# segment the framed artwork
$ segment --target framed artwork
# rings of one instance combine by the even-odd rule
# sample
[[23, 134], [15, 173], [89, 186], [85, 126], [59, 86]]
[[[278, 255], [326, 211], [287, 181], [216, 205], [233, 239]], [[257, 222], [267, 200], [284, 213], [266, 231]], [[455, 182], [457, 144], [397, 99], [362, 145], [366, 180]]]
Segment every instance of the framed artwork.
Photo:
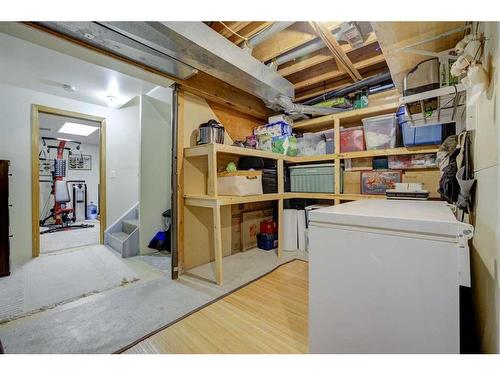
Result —
[[92, 159], [91, 155], [77, 154], [79, 155], [70, 155], [68, 161], [69, 159], [69, 163], [68, 168], [71, 170], [91, 170], [92, 168]]
[[42, 177], [52, 177], [52, 171], [54, 163], [54, 159], [45, 159], [43, 160], [39, 160], [39, 176]]

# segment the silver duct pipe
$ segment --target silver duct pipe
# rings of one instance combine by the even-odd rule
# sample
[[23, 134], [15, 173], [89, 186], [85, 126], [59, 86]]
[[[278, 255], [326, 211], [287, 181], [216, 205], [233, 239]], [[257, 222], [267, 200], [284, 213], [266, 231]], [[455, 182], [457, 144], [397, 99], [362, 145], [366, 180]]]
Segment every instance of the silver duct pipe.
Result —
[[287, 22], [275, 22], [270, 26], [254, 36], [249, 39], [244, 46], [248, 48], [253, 48], [264, 41], [268, 39], [272, 36], [287, 28], [293, 24], [294, 22], [285, 21]]
[[273, 63], [279, 66], [287, 62], [292, 61], [308, 54], [312, 53], [325, 47], [324, 42], [320, 39], [305, 46], [284, 54], [276, 58]]

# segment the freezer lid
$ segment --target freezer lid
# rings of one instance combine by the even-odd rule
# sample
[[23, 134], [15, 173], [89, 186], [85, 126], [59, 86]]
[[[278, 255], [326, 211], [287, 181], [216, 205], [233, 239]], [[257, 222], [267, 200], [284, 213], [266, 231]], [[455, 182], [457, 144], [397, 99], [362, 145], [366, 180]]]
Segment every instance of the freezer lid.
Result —
[[472, 231], [472, 226], [462, 223], [456, 219], [451, 209], [445, 202], [437, 201], [405, 201], [378, 199], [365, 199], [328, 207], [313, 211], [309, 213], [310, 226], [316, 223], [339, 225], [351, 227], [361, 227], [405, 232], [409, 234], [413, 233], [448, 237], [448, 240], [460, 241], [458, 237], [464, 231]]

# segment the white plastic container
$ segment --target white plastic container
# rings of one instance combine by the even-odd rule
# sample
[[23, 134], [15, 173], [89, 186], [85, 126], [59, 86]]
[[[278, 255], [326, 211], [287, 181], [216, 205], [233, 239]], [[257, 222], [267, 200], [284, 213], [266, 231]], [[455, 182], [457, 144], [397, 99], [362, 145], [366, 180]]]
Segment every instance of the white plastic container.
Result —
[[302, 138], [297, 138], [297, 142], [298, 156], [308, 156], [317, 155], [317, 151], [318, 145], [325, 139], [321, 134], [315, 133], [304, 133]]
[[367, 118], [362, 119], [364, 130], [365, 141], [367, 150], [395, 148], [396, 146], [397, 122], [396, 116], [393, 113], [388, 115], [384, 115]]
[[262, 182], [262, 171], [237, 171], [235, 172], [222, 172], [217, 174], [218, 180], [218, 195], [240, 196], [257, 195], [263, 195]]

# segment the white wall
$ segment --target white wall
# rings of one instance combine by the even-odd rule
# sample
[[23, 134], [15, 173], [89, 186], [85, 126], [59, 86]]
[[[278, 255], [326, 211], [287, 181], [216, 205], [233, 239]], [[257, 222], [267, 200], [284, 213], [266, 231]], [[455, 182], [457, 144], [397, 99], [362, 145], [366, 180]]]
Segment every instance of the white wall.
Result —
[[125, 108], [118, 110], [12, 86], [0, 84], [0, 159], [11, 160], [10, 200], [13, 205], [11, 212], [11, 257], [14, 262], [30, 259], [32, 253], [31, 238], [31, 104], [36, 104], [89, 114], [106, 118], [107, 134], [106, 138], [107, 158], [107, 217], [109, 225], [138, 201], [139, 141], [140, 137], [139, 122], [139, 102], [137, 98], [130, 102]]
[[142, 254], [153, 251], [147, 247], [156, 233], [164, 229], [163, 224], [162, 213], [171, 207], [171, 149], [172, 145], [171, 138], [172, 133], [171, 126], [171, 89], [165, 89], [167, 97], [161, 100], [146, 96], [141, 96], [141, 143], [140, 166], [140, 197], [139, 201], [140, 233], [140, 250]]
[[500, 269], [500, 175], [499, 167], [500, 155], [500, 98], [498, 91], [500, 84], [500, 74], [498, 70], [500, 62], [500, 50], [499, 23], [495, 22], [481, 24], [487, 39], [483, 61], [484, 66], [488, 69], [491, 79], [490, 87], [480, 98], [476, 104], [468, 109], [468, 122], [475, 125], [474, 138], [474, 166], [477, 183], [475, 218], [475, 233], [471, 252], [473, 300], [479, 348], [481, 352], [492, 353], [498, 353], [500, 349], [500, 281], [499, 277]]

